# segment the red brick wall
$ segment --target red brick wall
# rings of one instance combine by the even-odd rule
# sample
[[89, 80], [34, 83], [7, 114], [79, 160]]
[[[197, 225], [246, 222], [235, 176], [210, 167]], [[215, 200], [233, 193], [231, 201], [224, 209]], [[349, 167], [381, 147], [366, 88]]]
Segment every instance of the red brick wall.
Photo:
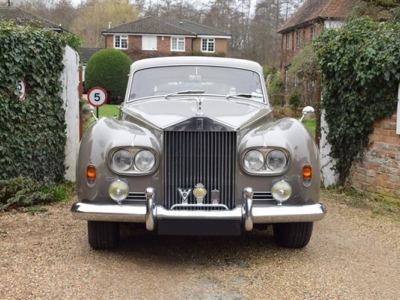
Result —
[[374, 123], [374, 132], [369, 136], [370, 146], [365, 152], [361, 162], [354, 163], [350, 176], [350, 184], [356, 189], [374, 195], [379, 195], [396, 198], [400, 198], [400, 135], [396, 135], [396, 121], [397, 117], [395, 112], [393, 116]]

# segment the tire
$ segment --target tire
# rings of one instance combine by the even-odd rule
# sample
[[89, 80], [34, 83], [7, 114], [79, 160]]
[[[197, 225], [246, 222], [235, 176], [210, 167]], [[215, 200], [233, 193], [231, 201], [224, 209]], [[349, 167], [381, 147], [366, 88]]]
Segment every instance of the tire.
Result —
[[279, 245], [286, 248], [302, 248], [306, 246], [309, 242], [312, 234], [313, 228], [313, 222], [304, 222], [302, 223], [279, 223], [273, 224], [273, 229], [275, 242]]
[[88, 241], [90, 245], [93, 249], [99, 250], [104, 249], [110, 249], [114, 248], [118, 246], [119, 238], [119, 223], [113, 222], [88, 221], [87, 226], [88, 224]]

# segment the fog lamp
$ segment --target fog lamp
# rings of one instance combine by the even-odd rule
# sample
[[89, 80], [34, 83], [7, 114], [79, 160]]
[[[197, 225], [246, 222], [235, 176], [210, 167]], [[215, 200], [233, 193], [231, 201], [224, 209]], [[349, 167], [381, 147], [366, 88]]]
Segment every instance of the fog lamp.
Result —
[[290, 184], [285, 181], [281, 180], [283, 181], [276, 182], [273, 186], [271, 191], [272, 193], [273, 198], [281, 204], [283, 202], [289, 199], [292, 193], [292, 189], [290, 185]]
[[129, 192], [129, 189], [128, 184], [120, 180], [118, 180], [116, 181], [112, 182], [109, 188], [109, 194], [111, 198], [119, 204], [128, 196]]

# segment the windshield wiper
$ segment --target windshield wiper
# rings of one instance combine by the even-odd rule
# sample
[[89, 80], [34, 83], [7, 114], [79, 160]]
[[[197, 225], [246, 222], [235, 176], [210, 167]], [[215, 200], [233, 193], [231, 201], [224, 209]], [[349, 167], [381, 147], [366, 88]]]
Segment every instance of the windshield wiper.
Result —
[[171, 96], [177, 95], [181, 95], [196, 94], [201, 94], [206, 92], [203, 90], [181, 90], [183, 91], [174, 92], [176, 93], [171, 93], [166, 95], [165, 98], [167, 98]]
[[233, 98], [253, 98], [254, 96], [254, 95], [246, 93], [239, 93], [237, 94], [230, 94], [226, 95], [226, 99], [228, 99], [232, 97]]

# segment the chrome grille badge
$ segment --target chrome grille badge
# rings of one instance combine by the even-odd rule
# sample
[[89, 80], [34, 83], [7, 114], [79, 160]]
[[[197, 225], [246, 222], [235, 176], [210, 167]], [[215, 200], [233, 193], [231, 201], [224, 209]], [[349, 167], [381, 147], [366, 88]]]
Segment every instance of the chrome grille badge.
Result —
[[182, 204], [188, 204], [188, 200], [187, 200], [190, 195], [190, 194], [192, 190], [193, 189], [186, 189], [178, 188], [178, 190], [181, 196], [182, 200]]

